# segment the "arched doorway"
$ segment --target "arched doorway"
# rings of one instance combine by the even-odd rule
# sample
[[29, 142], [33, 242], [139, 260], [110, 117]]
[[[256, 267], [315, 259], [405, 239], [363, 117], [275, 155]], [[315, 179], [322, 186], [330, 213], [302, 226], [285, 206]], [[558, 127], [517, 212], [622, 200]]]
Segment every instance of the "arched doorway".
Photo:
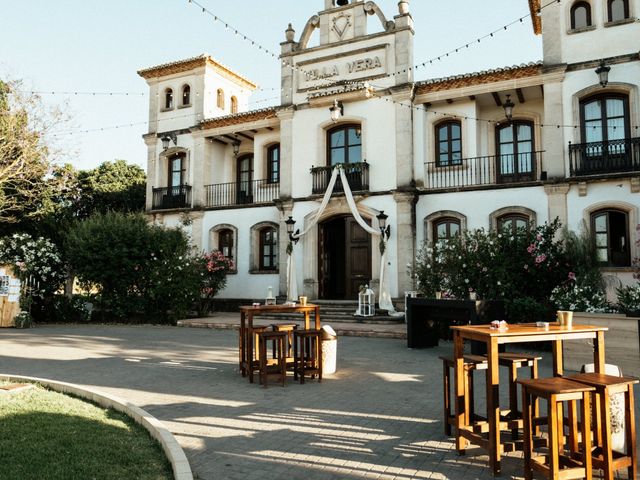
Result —
[[372, 278], [371, 257], [371, 236], [356, 221], [352, 216], [336, 216], [318, 224], [318, 263], [319, 297], [323, 299], [357, 299], [360, 285], [368, 284]]

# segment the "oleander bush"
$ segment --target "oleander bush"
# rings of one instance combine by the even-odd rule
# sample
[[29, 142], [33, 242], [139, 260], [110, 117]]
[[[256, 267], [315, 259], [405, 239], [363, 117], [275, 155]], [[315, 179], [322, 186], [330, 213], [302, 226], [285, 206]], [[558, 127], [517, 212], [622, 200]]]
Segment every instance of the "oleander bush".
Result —
[[142, 214], [126, 214], [110, 212], [105, 214], [97, 214], [75, 225], [66, 237], [67, 257], [82, 286], [88, 291], [94, 292], [95, 306], [94, 317], [103, 320], [137, 319], [159, 323], [172, 322], [183, 317], [198, 302], [201, 288], [201, 276], [193, 257], [187, 236], [180, 228], [170, 229], [148, 223]]

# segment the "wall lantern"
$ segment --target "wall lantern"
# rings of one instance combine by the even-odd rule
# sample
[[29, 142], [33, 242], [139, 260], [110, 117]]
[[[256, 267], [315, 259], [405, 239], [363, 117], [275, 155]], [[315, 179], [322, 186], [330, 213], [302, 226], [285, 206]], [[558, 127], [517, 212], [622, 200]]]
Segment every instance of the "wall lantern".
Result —
[[380, 211], [380, 212], [376, 217], [378, 220], [381, 233], [382, 237], [388, 240], [390, 236], [390, 225], [387, 225], [388, 214], [387, 216], [384, 212], [385, 211]]
[[[296, 222], [297, 221], [293, 220], [292, 216], [289, 216], [288, 220], [285, 221], [287, 233], [289, 237], [290, 242], [297, 244], [299, 240], [299, 237], [294, 237], [294, 226]], [[295, 234], [299, 233], [299, 229], [297, 233]]]
[[232, 147], [234, 156], [237, 156], [239, 152], [241, 142], [237, 139], [232, 142]]
[[511, 95], [507, 93], [506, 98], [506, 100], [502, 106], [503, 106], [507, 120], [510, 121], [512, 120], [513, 112], [515, 105], [510, 99]]
[[177, 138], [176, 134], [171, 132], [171, 133], [164, 134], [161, 138], [162, 146], [165, 151], [169, 148], [171, 140], [177, 147]]
[[599, 82], [600, 84], [603, 88], [607, 86], [608, 82], [608, 76], [611, 69], [611, 67], [607, 66], [604, 61], [601, 61], [600, 65], [599, 66], [595, 71], [595, 72], [598, 76]]
[[335, 100], [333, 105], [330, 109], [330, 114], [332, 122], [336, 122], [343, 116], [344, 112], [344, 108], [342, 102]]

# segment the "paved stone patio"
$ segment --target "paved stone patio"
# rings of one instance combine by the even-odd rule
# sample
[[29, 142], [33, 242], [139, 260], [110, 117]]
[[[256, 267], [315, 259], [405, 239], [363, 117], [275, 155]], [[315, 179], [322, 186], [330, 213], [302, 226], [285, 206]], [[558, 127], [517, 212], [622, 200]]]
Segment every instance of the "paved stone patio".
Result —
[[[319, 383], [313, 381], [301, 385], [290, 380], [285, 388], [275, 385], [265, 389], [242, 378], [237, 370], [237, 333], [229, 330], [160, 327], [86, 326], [44, 326], [30, 330], [0, 330], [0, 373], [38, 376], [90, 386], [118, 395], [140, 406], [165, 423], [182, 445], [197, 479], [296, 479], [315, 480], [369, 478], [392, 479], [466, 479], [493, 478], [487, 466], [488, 457], [475, 447], [461, 457], [455, 453], [453, 441], [443, 435], [441, 419], [441, 365], [437, 356], [452, 352], [452, 344], [444, 342], [436, 349], [409, 350], [403, 340], [391, 339], [340, 337], [338, 347], [338, 372]], [[521, 478], [521, 454], [515, 453], [503, 460], [503, 478]], [[550, 365], [546, 360], [541, 369], [541, 376], [550, 374]]]

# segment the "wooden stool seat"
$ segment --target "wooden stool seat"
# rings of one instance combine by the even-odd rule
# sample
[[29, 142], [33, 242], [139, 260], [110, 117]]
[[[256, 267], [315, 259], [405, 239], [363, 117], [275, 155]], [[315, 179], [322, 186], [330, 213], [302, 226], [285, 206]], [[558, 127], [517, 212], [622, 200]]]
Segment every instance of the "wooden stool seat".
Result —
[[271, 324], [273, 331], [283, 332], [287, 333], [286, 364], [288, 369], [293, 369], [295, 363], [293, 353], [293, 333], [298, 327], [298, 323], [281, 323], [277, 324]]
[[[287, 338], [287, 332], [270, 331], [265, 329], [258, 334], [259, 364], [259, 376], [260, 382], [266, 389], [269, 375], [278, 375], [284, 388], [286, 380], [286, 360]], [[268, 359], [267, 348], [268, 341], [273, 343], [274, 358]]]
[[[594, 467], [603, 470], [605, 480], [613, 480], [615, 471], [626, 468], [630, 479], [635, 479], [637, 475], [637, 458], [635, 424], [634, 398], [633, 385], [637, 384], [640, 380], [630, 377], [622, 377], [596, 373], [583, 373], [566, 377], [572, 380], [595, 388], [594, 416], [595, 422], [594, 428], [595, 448], [592, 454], [592, 462]], [[616, 394], [623, 394], [625, 401], [625, 430], [626, 452], [617, 452], [613, 450], [611, 445], [612, 435], [612, 429], [610, 405], [610, 398]]]
[[[498, 352], [498, 365], [509, 369], [508, 383], [509, 393], [509, 412], [507, 416], [508, 420], [512, 421], [513, 428], [511, 430], [511, 435], [513, 440], [518, 439], [518, 432], [519, 428], [522, 424], [522, 413], [518, 405], [518, 390], [517, 385], [519, 368], [530, 367], [530, 379], [538, 379], [538, 361], [543, 358], [539, 356], [523, 353], [509, 352]], [[534, 407], [534, 416], [538, 417], [538, 405], [536, 400]], [[536, 427], [535, 435], [539, 434], [538, 428]]]
[[[524, 480], [532, 480], [534, 469], [544, 474], [551, 479], [567, 479], [584, 478], [591, 480], [592, 476], [590, 413], [590, 395], [595, 389], [588, 385], [560, 377], [539, 379], [518, 380], [522, 387], [524, 426]], [[548, 453], [541, 455], [534, 453], [534, 417], [532, 405], [536, 399], [546, 400], [548, 413], [547, 421], [548, 431]], [[564, 417], [563, 402], [568, 402], [568, 410], [570, 418], [577, 419], [577, 402], [581, 404], [582, 445], [578, 445], [578, 421], [570, 421], [569, 426], [570, 446], [570, 450], [565, 455]]]
[[246, 373], [248, 373], [250, 383], [253, 383], [254, 371], [258, 369], [260, 360], [259, 349], [259, 341], [258, 336], [259, 334], [268, 330], [268, 326], [254, 326], [250, 328], [246, 328], [244, 335], [245, 351], [244, 356], [245, 354], [247, 368], [246, 369]]
[[300, 376], [300, 383], [304, 384], [306, 375], [313, 377], [318, 376], [318, 381], [322, 382], [322, 330], [308, 329], [310, 330], [300, 330], [296, 329], [293, 333], [294, 343], [294, 356], [295, 360], [294, 371], [294, 380]]
[[[463, 364], [465, 375], [464, 383], [465, 387], [465, 424], [469, 424], [474, 418], [473, 372], [477, 370], [488, 370], [488, 362], [486, 356], [474, 355], [465, 355], [463, 358]], [[443, 422], [445, 435], [451, 436], [452, 428], [456, 423], [456, 419], [451, 398], [452, 374], [455, 368], [455, 359], [451, 356], [439, 356], [443, 363], [443, 393], [444, 407]]]

